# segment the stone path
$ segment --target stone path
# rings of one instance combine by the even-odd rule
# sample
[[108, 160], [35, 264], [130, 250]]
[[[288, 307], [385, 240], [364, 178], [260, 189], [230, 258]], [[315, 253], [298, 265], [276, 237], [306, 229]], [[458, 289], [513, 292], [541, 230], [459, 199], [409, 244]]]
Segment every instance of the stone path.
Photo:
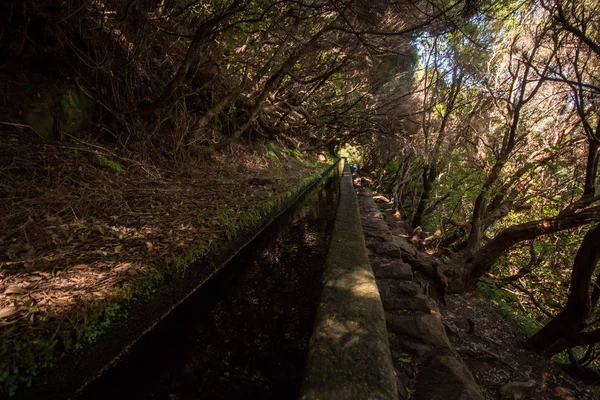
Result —
[[357, 187], [362, 226], [369, 255], [369, 260], [374, 272], [385, 312], [392, 358], [397, 378], [398, 395], [401, 399], [434, 400], [440, 399], [483, 400], [483, 396], [471, 373], [451, 346], [445, 331], [437, 304], [423, 292], [423, 286], [415, 280], [411, 266], [403, 261], [413, 259], [418, 252], [407, 239], [401, 236], [392, 234], [374, 200], [371, 190], [363, 187]]

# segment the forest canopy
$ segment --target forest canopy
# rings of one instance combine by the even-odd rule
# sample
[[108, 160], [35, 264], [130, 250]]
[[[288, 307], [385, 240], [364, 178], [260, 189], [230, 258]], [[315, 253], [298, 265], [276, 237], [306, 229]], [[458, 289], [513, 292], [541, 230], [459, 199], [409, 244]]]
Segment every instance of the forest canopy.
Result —
[[588, 363], [595, 353], [593, 344], [598, 341], [596, 305], [600, 296], [596, 267], [600, 253], [597, 243], [599, 212], [597, 186], [597, 173], [600, 120], [597, 100], [599, 92], [599, 5], [595, 2], [566, 2], [558, 1], [478, 3], [478, 11], [463, 25], [444, 35], [425, 35], [416, 40], [420, 59], [413, 73], [412, 114], [406, 117], [405, 131], [393, 138], [378, 136], [370, 146], [365, 161], [373, 170], [381, 187], [394, 199], [399, 211], [412, 228], [428, 231], [448, 264], [445, 276], [450, 293], [473, 289], [488, 274], [492, 272], [494, 285], [508, 287], [525, 297], [542, 321], [549, 317], [552, 321], [530, 339], [530, 346], [553, 354], [581, 345], [588, 349], [579, 361], [571, 352], [572, 362]]

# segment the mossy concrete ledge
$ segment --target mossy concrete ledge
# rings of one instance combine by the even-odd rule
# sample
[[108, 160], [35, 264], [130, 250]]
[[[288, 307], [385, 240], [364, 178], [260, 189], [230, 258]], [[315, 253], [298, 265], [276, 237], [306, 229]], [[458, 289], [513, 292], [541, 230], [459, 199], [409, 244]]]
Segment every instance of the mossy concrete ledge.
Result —
[[353, 185], [350, 169], [346, 164], [341, 182], [341, 194], [329, 251], [327, 256], [323, 278], [323, 290], [312, 337], [300, 396], [302, 400], [325, 399], [398, 399], [397, 388], [390, 352], [383, 308], [373, 273], [369, 262], [362, 229], [357, 198]]

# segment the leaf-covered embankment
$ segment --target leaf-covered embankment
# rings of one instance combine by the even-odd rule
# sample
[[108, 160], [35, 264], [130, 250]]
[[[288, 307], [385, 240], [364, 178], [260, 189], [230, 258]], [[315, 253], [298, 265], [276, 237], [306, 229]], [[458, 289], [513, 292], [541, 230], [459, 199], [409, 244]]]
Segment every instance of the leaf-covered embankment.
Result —
[[258, 145], [251, 149], [236, 147], [227, 153], [212, 153], [183, 169], [131, 159], [129, 155], [88, 140], [75, 140], [68, 143], [32, 143], [15, 136], [0, 145], [0, 156], [7, 167], [2, 172], [1, 228], [0, 291], [0, 333], [2, 337], [0, 375], [1, 390], [11, 393], [20, 385], [29, 385], [40, 370], [54, 363], [62, 354], [74, 351], [93, 343], [116, 321], [125, 319], [131, 304], [160, 295], [162, 286], [185, 276], [189, 263], [210, 254], [240, 233], [258, 222], [326, 167], [327, 163], [274, 145]]

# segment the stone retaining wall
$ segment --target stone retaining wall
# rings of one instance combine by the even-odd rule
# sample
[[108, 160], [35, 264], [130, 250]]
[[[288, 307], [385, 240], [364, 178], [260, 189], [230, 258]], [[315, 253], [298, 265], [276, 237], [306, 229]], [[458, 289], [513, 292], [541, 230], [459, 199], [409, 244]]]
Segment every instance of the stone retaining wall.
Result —
[[412, 269], [403, 259], [413, 259], [417, 251], [406, 238], [391, 233], [372, 196], [372, 192], [366, 188], [358, 188], [358, 198], [360, 205], [361, 218], [370, 260], [377, 282], [385, 311], [392, 357], [397, 379], [397, 387], [400, 399], [433, 400], [483, 400], [483, 396], [471, 373], [451, 346], [443, 325], [437, 304], [423, 293], [423, 286], [414, 279]]
[[484, 398], [471, 373], [451, 345], [446, 333], [437, 304], [423, 292], [423, 285], [414, 278], [411, 266], [402, 260], [416, 260], [417, 250], [406, 238], [392, 233], [377, 206], [369, 189], [359, 187], [357, 197], [349, 169], [346, 165], [341, 183], [341, 195], [331, 245], [325, 266], [322, 297], [311, 342], [301, 395], [301, 400], [356, 399], [480, 400]]

